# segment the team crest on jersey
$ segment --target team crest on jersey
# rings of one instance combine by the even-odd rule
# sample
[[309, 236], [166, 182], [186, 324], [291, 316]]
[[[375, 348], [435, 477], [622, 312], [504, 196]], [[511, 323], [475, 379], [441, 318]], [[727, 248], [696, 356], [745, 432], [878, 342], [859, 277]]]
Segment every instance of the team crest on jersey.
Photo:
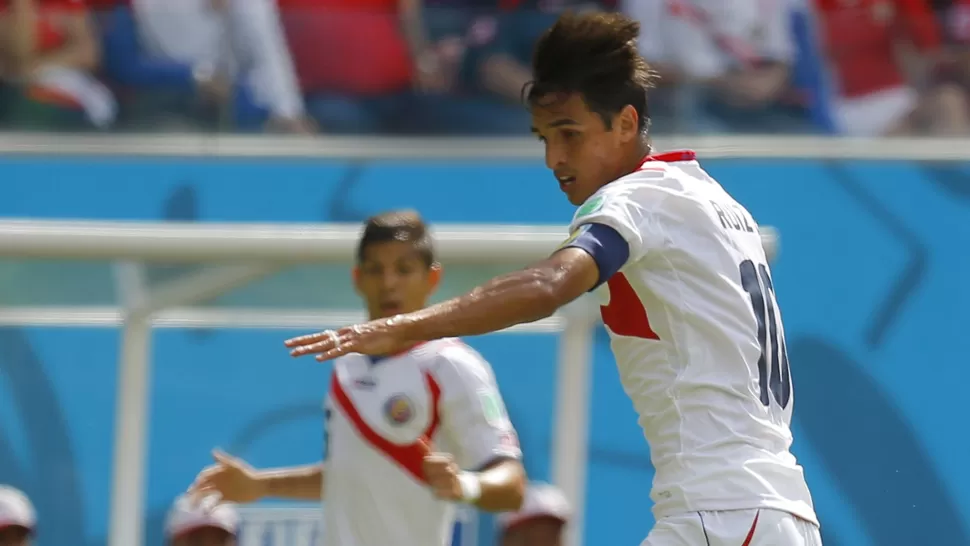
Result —
[[385, 416], [389, 422], [395, 425], [403, 425], [410, 421], [414, 416], [415, 411], [414, 406], [410, 399], [405, 394], [395, 394], [385, 402], [384, 409]]

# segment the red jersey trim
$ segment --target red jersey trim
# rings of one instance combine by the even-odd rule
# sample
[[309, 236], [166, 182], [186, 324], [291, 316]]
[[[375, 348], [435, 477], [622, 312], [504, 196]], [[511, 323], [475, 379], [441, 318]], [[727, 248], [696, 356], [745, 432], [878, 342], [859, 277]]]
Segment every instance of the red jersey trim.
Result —
[[396, 463], [416, 480], [421, 483], [427, 483], [422, 469], [424, 457], [427, 451], [426, 445], [434, 435], [440, 425], [440, 416], [439, 407], [441, 395], [441, 387], [429, 372], [425, 371], [424, 376], [431, 395], [432, 405], [432, 418], [431, 422], [418, 441], [408, 444], [395, 444], [370, 427], [356, 409], [351, 400], [342, 387], [336, 373], [332, 374], [331, 391], [334, 399], [362, 438], [373, 447], [384, 454]]
[[742, 545], [743, 546], [750, 546], [754, 536], [759, 519], [760, 515], [760, 509], [756, 514], [751, 527]]
[[692, 150], [681, 150], [649, 155], [643, 158], [638, 169], [642, 168], [651, 162], [669, 162], [692, 161], [696, 160], [696, 153]]
[[623, 273], [616, 273], [606, 283], [609, 290], [610, 300], [608, 304], [600, 307], [602, 322], [616, 335], [646, 339], [659, 340], [659, 335], [652, 329], [646, 309], [635, 290]]

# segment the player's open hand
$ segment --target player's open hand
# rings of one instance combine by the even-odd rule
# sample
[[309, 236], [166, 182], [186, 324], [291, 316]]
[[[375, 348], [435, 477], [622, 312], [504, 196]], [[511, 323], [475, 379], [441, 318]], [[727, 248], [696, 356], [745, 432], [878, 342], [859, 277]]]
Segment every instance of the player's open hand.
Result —
[[406, 349], [413, 344], [404, 338], [401, 321], [396, 318], [384, 318], [336, 330], [329, 330], [286, 340], [285, 345], [291, 349], [291, 356], [297, 357], [317, 353], [317, 361], [327, 361], [349, 353], [358, 353], [370, 355], [384, 355], [396, 353]]
[[258, 472], [247, 463], [239, 458], [233, 457], [219, 450], [215, 450], [212, 455], [216, 462], [202, 471], [188, 491], [190, 495], [199, 498], [211, 495], [218, 495], [223, 502], [246, 503], [257, 501], [264, 496], [263, 485]]
[[434, 495], [442, 500], [458, 502], [463, 500], [463, 492], [459, 477], [461, 470], [452, 455], [445, 453], [436, 453], [430, 444], [422, 441], [425, 451], [422, 467], [425, 478]]

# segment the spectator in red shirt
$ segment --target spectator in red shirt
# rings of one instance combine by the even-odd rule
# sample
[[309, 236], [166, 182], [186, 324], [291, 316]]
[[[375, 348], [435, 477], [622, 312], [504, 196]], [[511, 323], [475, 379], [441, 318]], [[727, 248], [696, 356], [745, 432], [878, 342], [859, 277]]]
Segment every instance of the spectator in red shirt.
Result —
[[955, 85], [938, 81], [934, 76], [942, 54], [938, 24], [925, 0], [815, 0], [824, 52], [830, 62], [836, 96], [834, 103], [835, 124], [846, 134], [865, 136], [920, 134], [953, 135], [965, 134], [970, 128], [970, 114], [966, 98]]
[[[370, 96], [397, 92], [409, 87], [411, 80], [412, 62], [408, 42], [400, 29], [403, 24], [412, 24], [415, 17], [411, 12], [418, 7], [418, 2], [405, 0], [278, 0], [291, 50], [303, 90], [309, 94], [321, 91]], [[411, 28], [415, 42], [422, 39], [419, 34], [421, 28]]]
[[278, 0], [282, 7], [286, 30], [299, 77], [307, 98], [307, 110], [319, 123], [322, 131], [333, 133], [489, 133], [526, 132], [528, 125], [521, 109], [483, 99], [466, 89], [463, 78], [470, 43], [466, 38], [471, 17], [452, 6], [441, 6], [439, 2], [430, 7], [422, 0]]
[[0, 68], [6, 86], [5, 121], [8, 125], [22, 129], [77, 129], [108, 126], [114, 119], [116, 106], [111, 92], [92, 76], [100, 64], [100, 52], [97, 39], [87, 10], [82, 0], [8, 0], [0, 4]]

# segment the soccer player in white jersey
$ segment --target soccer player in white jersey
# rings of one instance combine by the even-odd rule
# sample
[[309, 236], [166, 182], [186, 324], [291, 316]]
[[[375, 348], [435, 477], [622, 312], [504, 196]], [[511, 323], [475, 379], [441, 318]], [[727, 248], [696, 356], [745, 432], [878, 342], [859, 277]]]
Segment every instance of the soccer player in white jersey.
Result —
[[647, 546], [797, 546], [820, 544], [817, 518], [802, 469], [790, 452], [792, 393], [783, 327], [757, 222], [697, 162], [692, 151], [650, 155], [646, 93], [652, 75], [637, 51], [638, 24], [618, 14], [565, 14], [537, 42], [533, 59], [534, 82], [525, 90], [534, 131], [545, 145], [545, 161], [571, 203], [578, 205], [567, 241], [548, 258], [522, 270], [495, 278], [465, 295], [422, 310], [286, 341], [294, 356], [316, 353], [322, 361], [350, 352], [387, 353], [423, 340], [481, 334], [546, 317], [587, 291], [596, 289], [624, 389], [632, 400], [649, 445], [656, 473], [651, 494], [656, 522], [643, 544]]
[[[217, 464], [201, 473], [192, 489], [200, 493], [217, 492], [227, 501], [250, 502], [266, 497], [325, 501], [323, 532], [325, 546], [445, 546], [450, 542], [457, 503], [467, 503], [487, 511], [517, 511], [523, 500], [526, 480], [516, 433], [511, 425], [489, 364], [478, 353], [454, 338], [425, 343], [403, 345], [378, 357], [352, 353], [336, 360], [327, 403], [327, 450], [323, 463], [305, 467], [257, 471], [239, 459], [217, 452]], [[434, 258], [431, 238], [419, 216], [412, 212], [392, 212], [369, 219], [359, 244], [354, 280], [372, 318], [387, 317], [424, 308], [442, 273]], [[443, 453], [432, 453], [429, 446], [443, 447]]]

